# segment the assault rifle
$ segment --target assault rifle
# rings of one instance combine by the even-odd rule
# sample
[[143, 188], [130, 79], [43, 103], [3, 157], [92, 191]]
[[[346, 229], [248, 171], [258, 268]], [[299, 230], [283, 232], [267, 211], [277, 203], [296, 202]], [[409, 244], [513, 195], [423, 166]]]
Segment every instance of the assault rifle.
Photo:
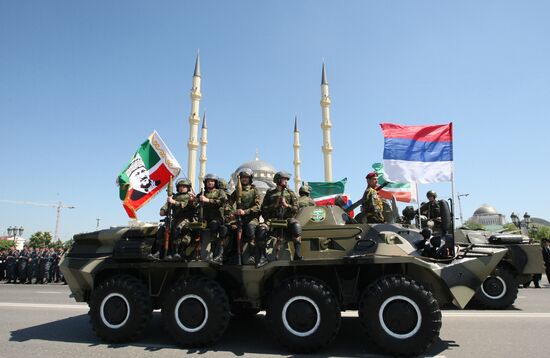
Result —
[[[238, 266], [242, 265], [242, 252], [241, 243], [243, 230], [242, 219], [241, 215], [236, 215], [237, 230], [236, 237], [237, 250], [238, 260]], [[237, 180], [236, 205], [236, 209], [239, 210], [241, 206], [242, 185], [241, 180], [240, 174], [239, 173]]]
[[[167, 206], [166, 215], [164, 223], [165, 228], [164, 229], [164, 239], [163, 243], [164, 251], [165, 258], [168, 254], [170, 238], [171, 227], [172, 215], [172, 204], [169, 202], [167, 202]], [[173, 193], [173, 178], [171, 175], [170, 177], [167, 189], [167, 197], [172, 199]]]

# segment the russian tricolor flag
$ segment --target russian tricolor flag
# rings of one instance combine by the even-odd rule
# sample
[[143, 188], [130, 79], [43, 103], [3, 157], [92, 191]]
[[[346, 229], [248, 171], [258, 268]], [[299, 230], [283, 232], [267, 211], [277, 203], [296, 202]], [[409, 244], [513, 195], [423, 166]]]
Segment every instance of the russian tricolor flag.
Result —
[[413, 182], [422, 184], [451, 181], [452, 177], [453, 148], [452, 143], [452, 123], [442, 125], [408, 126], [386, 123], [381, 123], [384, 136], [384, 169], [389, 180], [399, 182]]

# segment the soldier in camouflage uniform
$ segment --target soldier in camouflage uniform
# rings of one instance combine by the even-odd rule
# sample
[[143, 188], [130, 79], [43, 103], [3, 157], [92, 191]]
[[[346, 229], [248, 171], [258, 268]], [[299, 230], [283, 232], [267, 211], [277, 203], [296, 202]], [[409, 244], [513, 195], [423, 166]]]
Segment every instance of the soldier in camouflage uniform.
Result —
[[[168, 214], [168, 210], [169, 204], [172, 211], [172, 220], [169, 249], [168, 253], [164, 253], [167, 260], [176, 259], [180, 259], [185, 255], [185, 251], [191, 242], [191, 231], [188, 224], [193, 220], [196, 212], [196, 202], [195, 197], [191, 192], [192, 187], [191, 182], [187, 179], [183, 178], [176, 181], [176, 191], [171, 198], [167, 198], [167, 202], [160, 210], [160, 215], [164, 216]], [[161, 257], [161, 249], [163, 248], [164, 236], [164, 226], [159, 229], [153, 248], [153, 253], [149, 258], [157, 259]]]
[[426, 195], [429, 201], [421, 205], [420, 210], [421, 215], [426, 216], [427, 220], [432, 220], [434, 224], [434, 229], [439, 230], [441, 226], [441, 215], [440, 206], [436, 199], [437, 197], [437, 192], [429, 190]]
[[[231, 222], [232, 238], [230, 246], [236, 248], [236, 241], [232, 239], [236, 237], [239, 224], [241, 226], [244, 239], [248, 244], [250, 254], [248, 264], [256, 264], [256, 258], [257, 254], [256, 239], [256, 234], [258, 229], [260, 213], [260, 193], [253, 183], [253, 171], [248, 168], [243, 168], [238, 174], [238, 179], [240, 182], [241, 190], [237, 187], [229, 197], [228, 206], [229, 215], [228, 216], [228, 222]], [[237, 255], [243, 254], [238, 252]]]
[[311, 191], [311, 187], [308, 185], [302, 185], [299, 189], [299, 193], [298, 204], [299, 208], [311, 206], [315, 206], [315, 201], [311, 198], [310, 197]]
[[[204, 190], [198, 195], [202, 208], [202, 220], [206, 221], [207, 230], [203, 230], [201, 234], [201, 260], [209, 259], [217, 263], [223, 263], [224, 248], [222, 240], [224, 239], [227, 233], [222, 215], [222, 211], [227, 201], [227, 197], [225, 191], [218, 188], [218, 183], [219, 179], [217, 175], [211, 174], [207, 174], [204, 179]], [[215, 247], [210, 253], [206, 252], [208, 243]]]
[[363, 195], [361, 202], [361, 213], [357, 215], [356, 220], [360, 223], [384, 223], [385, 221], [383, 213], [383, 201], [379, 198], [378, 193], [376, 189], [378, 185], [378, 176], [376, 172], [370, 172], [366, 177], [368, 186]]
[[[298, 199], [296, 195], [292, 190], [288, 188], [288, 182], [291, 176], [289, 173], [281, 171], [276, 173], [273, 180], [277, 186], [273, 189], [267, 191], [261, 206], [262, 215], [268, 225], [270, 220], [287, 220], [287, 228], [283, 230], [283, 238], [279, 238], [279, 240], [290, 237], [294, 244], [295, 250], [294, 260], [302, 260], [301, 249], [301, 235], [302, 231], [299, 223], [294, 217], [298, 211]], [[275, 248], [275, 256], [277, 256], [280, 244], [278, 241]]]

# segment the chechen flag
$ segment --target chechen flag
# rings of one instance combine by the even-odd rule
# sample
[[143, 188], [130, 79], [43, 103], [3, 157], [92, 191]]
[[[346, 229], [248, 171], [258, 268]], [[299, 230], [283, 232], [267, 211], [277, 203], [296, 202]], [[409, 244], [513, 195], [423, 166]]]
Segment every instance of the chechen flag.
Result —
[[155, 130], [148, 138], [137, 150], [130, 161], [117, 178], [120, 199], [123, 200], [123, 206], [130, 218], [137, 219], [136, 211], [144, 205], [156, 195], [162, 188], [168, 184], [171, 177], [177, 177], [182, 169], [177, 161]]
[[382, 198], [390, 200], [394, 197], [397, 201], [410, 203], [411, 202], [416, 202], [417, 198], [416, 187], [410, 183], [389, 182], [386, 178], [386, 174], [382, 163], [374, 163], [372, 167], [378, 175], [378, 185], [381, 187], [378, 191], [378, 195]]
[[[347, 180], [347, 178], [342, 179], [342, 180], [334, 182], [303, 182], [311, 187], [311, 191], [310, 196], [315, 202], [316, 206], [334, 205], [336, 196], [341, 196], [346, 204], [346, 207], [352, 205], [349, 195], [345, 193], [345, 187]], [[350, 211], [350, 214], [353, 218], [353, 211]]]
[[399, 182], [412, 182], [421, 184], [451, 181], [452, 177], [453, 148], [452, 143], [452, 123], [442, 125], [408, 126], [386, 123], [381, 124], [384, 136], [384, 168], [388, 180]]

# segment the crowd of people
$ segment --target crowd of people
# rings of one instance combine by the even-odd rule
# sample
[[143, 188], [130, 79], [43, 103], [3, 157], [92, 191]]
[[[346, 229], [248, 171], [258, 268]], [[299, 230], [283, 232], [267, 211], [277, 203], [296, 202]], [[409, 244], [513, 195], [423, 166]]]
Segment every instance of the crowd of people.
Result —
[[35, 284], [58, 283], [64, 282], [64, 278], [62, 273], [59, 268], [59, 262], [64, 252], [62, 248], [57, 249], [51, 248], [30, 248], [26, 246], [22, 250], [18, 250], [14, 247], [8, 250], [4, 250], [0, 251], [0, 281], [4, 281], [8, 284]]

